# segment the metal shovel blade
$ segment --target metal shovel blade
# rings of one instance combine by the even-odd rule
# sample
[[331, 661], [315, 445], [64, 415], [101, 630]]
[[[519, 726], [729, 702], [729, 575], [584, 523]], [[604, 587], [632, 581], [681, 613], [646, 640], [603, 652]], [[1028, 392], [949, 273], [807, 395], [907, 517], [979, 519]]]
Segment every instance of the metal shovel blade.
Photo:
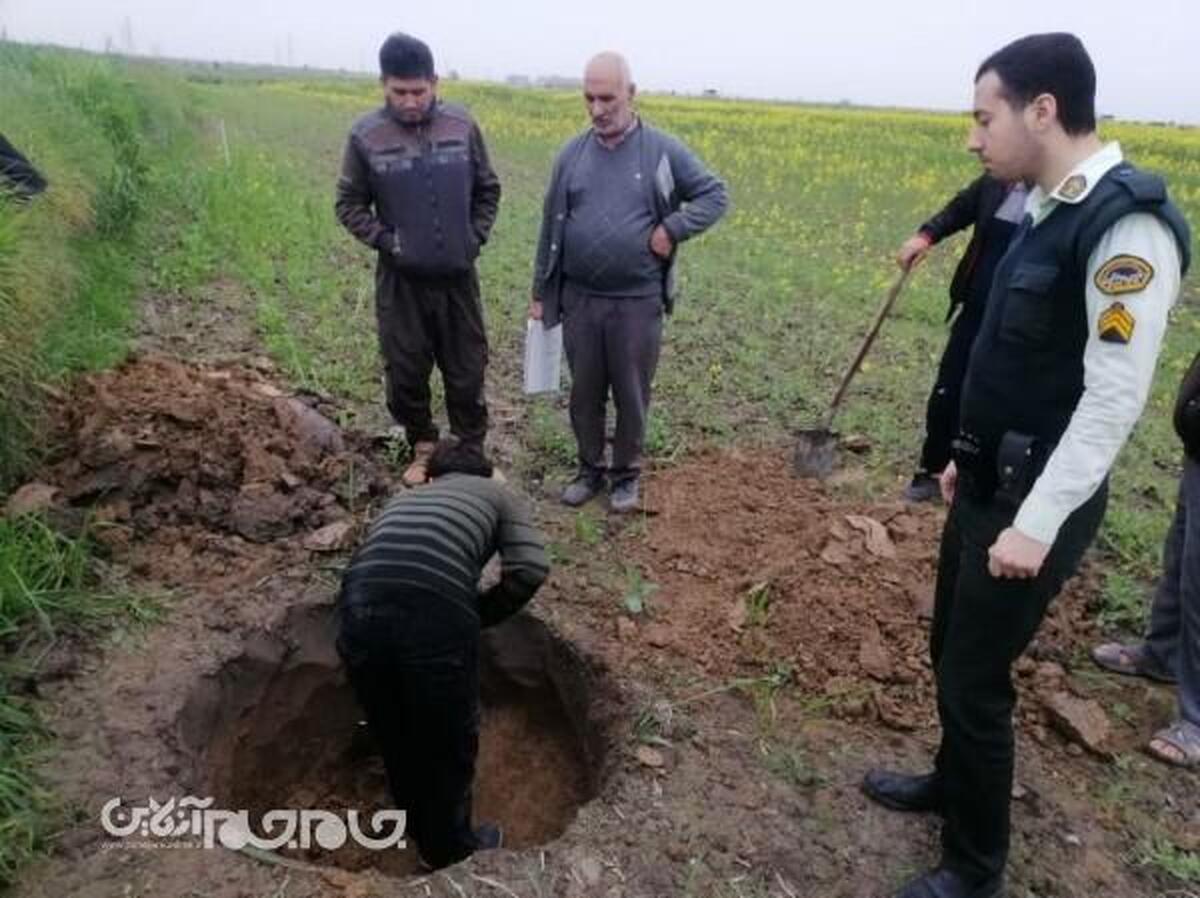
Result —
[[831, 474], [835, 466], [839, 439], [837, 433], [825, 428], [801, 430], [797, 435], [793, 464], [795, 474], [800, 477], [824, 479]]
[[843, 375], [820, 427], [799, 431], [794, 458], [794, 470], [797, 476], [824, 479], [834, 470], [839, 442], [838, 435], [831, 429], [834, 418], [852, 380], [879, 332], [884, 321], [904, 286], [912, 270], [911, 266], [902, 270], [899, 276], [886, 295], [867, 333], [863, 338], [853, 359]]

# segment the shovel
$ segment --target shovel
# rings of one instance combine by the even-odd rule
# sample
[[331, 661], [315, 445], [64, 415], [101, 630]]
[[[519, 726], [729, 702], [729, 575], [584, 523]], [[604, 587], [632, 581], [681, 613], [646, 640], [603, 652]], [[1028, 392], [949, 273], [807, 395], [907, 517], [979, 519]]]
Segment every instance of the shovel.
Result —
[[833, 421], [849, 385], [878, 334], [884, 321], [902, 290], [912, 270], [911, 266], [904, 269], [887, 294], [869, 330], [863, 339], [853, 360], [843, 376], [831, 401], [821, 426], [798, 432], [794, 459], [794, 470], [797, 476], [823, 479], [832, 472], [837, 458], [838, 435], [832, 428]]

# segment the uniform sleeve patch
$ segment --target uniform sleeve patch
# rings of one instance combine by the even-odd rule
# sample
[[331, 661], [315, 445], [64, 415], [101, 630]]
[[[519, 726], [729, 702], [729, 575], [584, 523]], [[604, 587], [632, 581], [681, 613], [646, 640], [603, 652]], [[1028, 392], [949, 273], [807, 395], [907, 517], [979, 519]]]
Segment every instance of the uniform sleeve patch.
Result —
[[1098, 324], [1099, 339], [1106, 342], [1121, 344], [1128, 344], [1132, 337], [1136, 322], [1134, 317], [1122, 303], [1114, 302], [1101, 314]]
[[1120, 295], [1137, 292], [1145, 289], [1154, 277], [1155, 271], [1150, 263], [1139, 257], [1125, 254], [1116, 256], [1102, 265], [1095, 275], [1094, 281], [1097, 288], [1106, 295]]

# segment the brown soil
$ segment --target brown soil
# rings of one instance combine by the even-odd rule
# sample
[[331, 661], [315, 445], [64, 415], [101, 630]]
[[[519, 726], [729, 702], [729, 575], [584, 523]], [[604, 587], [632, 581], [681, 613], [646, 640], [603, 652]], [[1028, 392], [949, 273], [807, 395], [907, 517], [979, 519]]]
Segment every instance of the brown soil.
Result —
[[[30, 683], [59, 742], [45, 774], [74, 815], [14, 889], [20, 896], [430, 896], [831, 896], [882, 896], [937, 858], [937, 821], [888, 813], [863, 799], [857, 785], [868, 766], [925, 766], [937, 739], [925, 640], [941, 510], [849, 501], [791, 477], [785, 450], [697, 455], [648, 479], [645, 516], [608, 518], [598, 506], [569, 513], [548, 502], [537, 510], [554, 546], [555, 571], [527, 616], [489, 637], [484, 654], [484, 717], [476, 816], [505, 823], [510, 845], [433, 876], [412, 876], [413, 852], [288, 855], [271, 863], [226, 851], [111, 848], [98, 824], [100, 807], [115, 795], [136, 806], [150, 796], [214, 795], [218, 806], [376, 809], [386, 802], [382, 773], [332, 656], [329, 612], [343, 548], [392, 486], [392, 477], [371, 440], [331, 425], [339, 410], [313, 397], [294, 395], [255, 368], [146, 355], [106, 374], [83, 378], [63, 406], [55, 455], [38, 478], [60, 489], [65, 504], [53, 513], [67, 527], [91, 509], [96, 534], [138, 590], [169, 591], [165, 619], [142, 632], [120, 632], [100, 647], [55, 649]], [[1057, 602], [1029, 657], [1018, 665], [1021, 696], [1011, 893], [1024, 896], [1149, 896], [1187, 889], [1135, 860], [1145, 838], [1167, 837], [1184, 849], [1200, 850], [1200, 774], [1166, 770], [1137, 750], [1173, 712], [1170, 689], [1094, 675], [1084, 653], [1097, 635], [1088, 610], [1097, 590], [1086, 572]], [[1102, 754], [1089, 754], [1050, 725], [1049, 696], [1098, 699], [1113, 729]], [[236, 315], [227, 322], [235, 353], [244, 351]], [[644, 599], [645, 611], [629, 611], [631, 592]]]
[[[630, 558], [658, 588], [649, 599], [650, 613], [636, 625], [640, 641], [661, 651], [687, 658], [711, 676], [721, 678], [783, 672], [803, 694], [827, 699], [834, 715], [844, 719], [875, 719], [894, 730], [907, 731], [933, 726], [935, 717], [926, 625], [932, 613], [937, 550], [944, 515], [940, 507], [892, 502], [868, 505], [848, 504], [829, 496], [816, 482], [793, 479], [785, 453], [701, 456], [653, 482], [647, 501], [653, 516], [645, 533], [627, 540]], [[1021, 666], [1023, 695], [1035, 703], [1038, 692], [1061, 684], [1062, 666], [1096, 631], [1086, 608], [1091, 589], [1078, 582], [1054, 605], [1029, 656], [1045, 667]], [[1032, 709], [1027, 717], [1042, 738], [1041, 718]], [[717, 470], [736, 470], [737, 478], [714, 478]]]

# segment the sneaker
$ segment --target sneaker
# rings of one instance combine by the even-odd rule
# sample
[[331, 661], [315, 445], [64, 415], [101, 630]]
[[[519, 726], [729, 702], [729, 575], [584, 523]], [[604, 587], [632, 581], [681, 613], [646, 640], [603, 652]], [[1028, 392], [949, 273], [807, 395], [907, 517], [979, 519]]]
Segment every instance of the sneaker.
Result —
[[904, 500], [915, 503], [935, 501], [940, 498], [940, 484], [937, 477], [926, 472], [920, 471], [915, 473], [910, 483], [903, 492]]
[[619, 513], [627, 513], [637, 509], [639, 502], [639, 478], [631, 477], [614, 484], [610, 496], [610, 506], [613, 511]]
[[412, 460], [402, 475], [402, 481], [405, 486], [412, 487], [426, 483], [429, 479], [428, 472], [428, 463], [436, 444], [429, 441], [417, 441], [412, 448]]
[[581, 470], [574, 480], [566, 486], [560, 497], [563, 504], [572, 507], [578, 507], [589, 501], [603, 489], [604, 479], [602, 474], [589, 470]]

